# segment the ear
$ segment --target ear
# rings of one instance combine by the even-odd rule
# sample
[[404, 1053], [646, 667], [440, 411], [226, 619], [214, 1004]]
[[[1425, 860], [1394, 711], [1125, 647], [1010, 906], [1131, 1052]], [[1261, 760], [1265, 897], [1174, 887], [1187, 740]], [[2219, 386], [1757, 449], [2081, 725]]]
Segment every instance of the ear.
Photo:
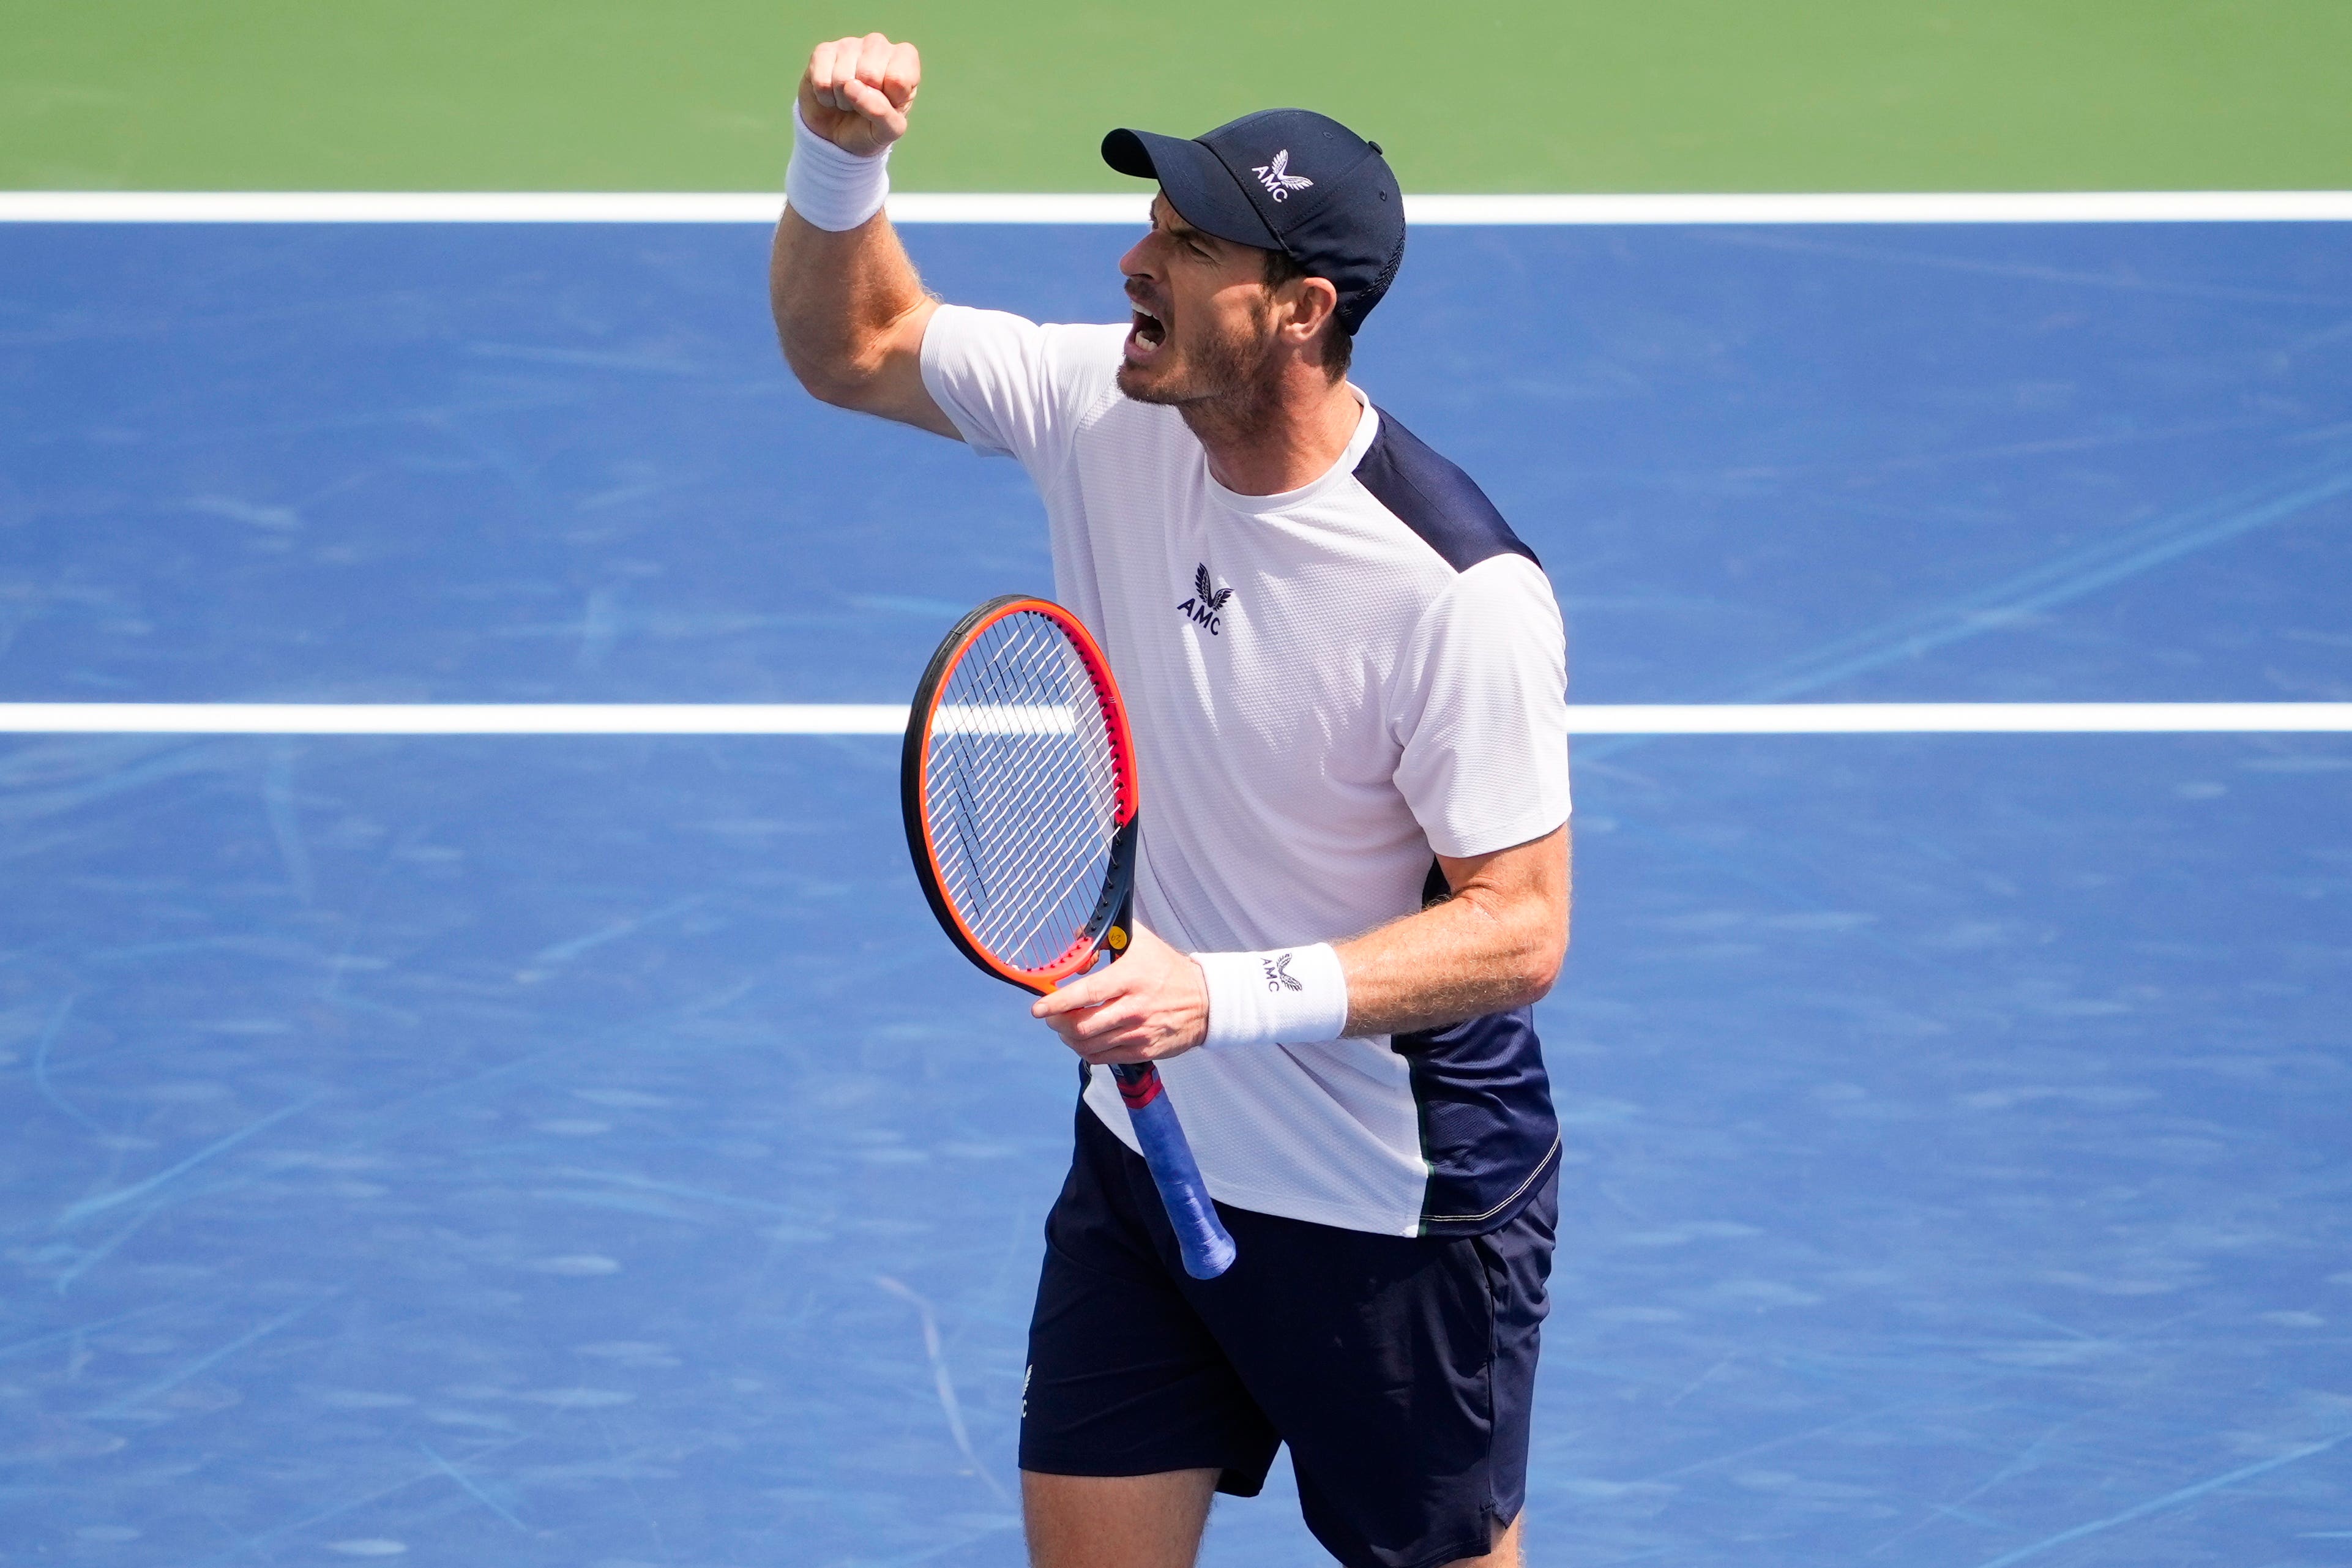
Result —
[[1302, 345], [1312, 341], [1327, 323], [1333, 323], [1338, 300], [1336, 288], [1327, 279], [1316, 276], [1292, 279], [1285, 287], [1288, 314], [1279, 331], [1286, 341]]

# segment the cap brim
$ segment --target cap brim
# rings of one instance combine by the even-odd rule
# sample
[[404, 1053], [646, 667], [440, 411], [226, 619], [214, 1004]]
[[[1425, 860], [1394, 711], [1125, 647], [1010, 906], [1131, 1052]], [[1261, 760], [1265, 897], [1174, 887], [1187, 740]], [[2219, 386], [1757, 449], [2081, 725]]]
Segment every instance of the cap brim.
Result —
[[1121, 128], [1106, 134], [1101, 146], [1103, 160], [1115, 171], [1136, 178], [1156, 179], [1179, 215], [1194, 226], [1223, 238], [1260, 248], [1281, 249], [1279, 242], [1225, 165], [1206, 147], [1194, 141]]

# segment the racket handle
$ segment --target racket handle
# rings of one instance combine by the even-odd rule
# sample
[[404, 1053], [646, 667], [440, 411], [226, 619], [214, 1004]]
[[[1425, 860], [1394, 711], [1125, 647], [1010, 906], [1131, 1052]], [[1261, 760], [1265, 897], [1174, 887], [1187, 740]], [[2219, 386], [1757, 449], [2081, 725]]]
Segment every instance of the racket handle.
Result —
[[1172, 1226], [1187, 1274], [1197, 1279], [1212, 1279], [1228, 1270], [1236, 1257], [1235, 1245], [1218, 1216], [1178, 1118], [1165, 1094], [1163, 1081], [1155, 1066], [1146, 1063], [1115, 1066], [1113, 1071], [1142, 1152]]

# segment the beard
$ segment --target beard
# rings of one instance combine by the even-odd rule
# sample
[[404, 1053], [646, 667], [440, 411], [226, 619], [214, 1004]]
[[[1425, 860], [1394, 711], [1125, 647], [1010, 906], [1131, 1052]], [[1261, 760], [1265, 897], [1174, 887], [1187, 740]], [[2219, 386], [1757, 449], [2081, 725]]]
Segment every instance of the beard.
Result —
[[1272, 313], [1269, 309], [1253, 311], [1248, 328], [1213, 334], [1186, 348], [1171, 365], [1148, 369], [1123, 363], [1117, 373], [1117, 386], [1129, 399], [1146, 404], [1183, 407], [1203, 405], [1223, 405], [1238, 411], [1272, 398], [1278, 378], [1275, 340], [1266, 328]]

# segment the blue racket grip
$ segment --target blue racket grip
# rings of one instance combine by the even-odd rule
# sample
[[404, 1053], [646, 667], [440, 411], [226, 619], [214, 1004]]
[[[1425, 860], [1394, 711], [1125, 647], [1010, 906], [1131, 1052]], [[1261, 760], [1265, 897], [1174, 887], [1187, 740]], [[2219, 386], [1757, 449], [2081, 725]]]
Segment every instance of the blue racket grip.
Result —
[[1146, 1063], [1116, 1066], [1113, 1071], [1145, 1159], [1160, 1192], [1188, 1274], [1197, 1279], [1212, 1279], [1228, 1270], [1236, 1257], [1236, 1247], [1217, 1215], [1180, 1122], [1164, 1091], [1164, 1083], [1155, 1067]]

